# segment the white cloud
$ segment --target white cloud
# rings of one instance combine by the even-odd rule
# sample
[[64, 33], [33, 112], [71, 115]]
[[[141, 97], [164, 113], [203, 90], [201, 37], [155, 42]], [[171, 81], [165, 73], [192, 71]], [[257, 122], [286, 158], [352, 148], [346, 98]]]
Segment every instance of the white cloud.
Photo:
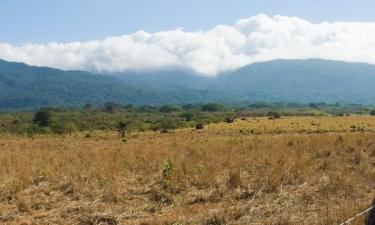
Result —
[[186, 32], [180, 28], [175, 30], [153, 33], [142, 31], [133, 34], [86, 42], [37, 44], [30, 44], [19, 46], [15, 46], [5, 43], [0, 43], [0, 58], [11, 61], [20, 61], [33, 65], [54, 67], [64, 69], [77, 69], [104, 72], [120, 72], [130, 70], [152, 70], [170, 67], [182, 67], [207, 76], [213, 76], [219, 73], [236, 69], [251, 63], [281, 58], [293, 59], [317, 58], [375, 63], [375, 23], [362, 23], [342, 22], [313, 24], [307, 21], [294, 17], [257, 15], [248, 19], [240, 20], [232, 26], [220, 25], [208, 31]]

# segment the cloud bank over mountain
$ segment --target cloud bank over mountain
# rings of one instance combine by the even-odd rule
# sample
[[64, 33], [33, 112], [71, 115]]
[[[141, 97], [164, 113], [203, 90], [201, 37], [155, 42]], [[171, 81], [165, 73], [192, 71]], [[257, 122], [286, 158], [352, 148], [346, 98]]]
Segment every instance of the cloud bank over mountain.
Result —
[[322, 23], [314, 24], [296, 17], [258, 15], [247, 19], [240, 20], [232, 26], [224, 25], [217, 26], [207, 31], [187, 32], [181, 29], [152, 33], [141, 31], [132, 34], [85, 42], [36, 44], [28, 44], [17, 46], [5, 43], [0, 43], [0, 58], [9, 61], [19, 61], [33, 65], [54, 67], [64, 69], [74, 69], [104, 72], [123, 72], [129, 70], [155, 70], [172, 67], [177, 67], [191, 70], [206, 76], [214, 76], [221, 72], [230, 71], [252, 63], [280, 58], [289, 59], [298, 59], [315, 58], [375, 63], [375, 23], [347, 22]]

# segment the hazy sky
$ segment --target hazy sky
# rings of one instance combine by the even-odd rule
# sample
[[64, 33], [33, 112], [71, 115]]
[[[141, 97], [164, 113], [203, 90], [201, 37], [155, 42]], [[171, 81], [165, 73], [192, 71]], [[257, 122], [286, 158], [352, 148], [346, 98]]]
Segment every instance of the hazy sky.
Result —
[[106, 37], [127, 34], [142, 30], [153, 32], [183, 27], [185, 31], [207, 30], [219, 24], [231, 25], [241, 18], [248, 18], [258, 14], [295, 16], [314, 23], [326, 21], [375, 21], [375, 0], [369, 0], [132, 0], [5, 0], [0, 0], [0, 41], [13, 44], [59, 42], [85, 41], [95, 39], [102, 39]]

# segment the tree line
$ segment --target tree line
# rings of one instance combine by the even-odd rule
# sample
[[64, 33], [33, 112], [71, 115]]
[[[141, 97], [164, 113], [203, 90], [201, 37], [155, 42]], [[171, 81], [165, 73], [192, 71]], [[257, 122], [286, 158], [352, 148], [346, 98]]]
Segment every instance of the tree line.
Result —
[[178, 105], [144, 106], [138, 107], [131, 105], [121, 105], [111, 102], [109, 102], [101, 106], [94, 106], [88, 103], [79, 109], [51, 108], [46, 107], [33, 112], [4, 113], [0, 114], [0, 133], [26, 134], [30, 135], [37, 134], [72, 134], [76, 132], [101, 130], [106, 131], [116, 131], [122, 136], [131, 131], [144, 131], [149, 130], [154, 131], [167, 132], [172, 129], [193, 127], [201, 130], [205, 124], [221, 122], [233, 122], [235, 118], [258, 116], [266, 116], [272, 119], [277, 119], [283, 116], [304, 116], [309, 115], [318, 116], [325, 115], [344, 116], [352, 114], [368, 114], [375, 115], [375, 108], [370, 106], [315, 103], [308, 104], [282, 103], [255, 103], [244, 106], [227, 106], [217, 103], [212, 103], [192, 105]]

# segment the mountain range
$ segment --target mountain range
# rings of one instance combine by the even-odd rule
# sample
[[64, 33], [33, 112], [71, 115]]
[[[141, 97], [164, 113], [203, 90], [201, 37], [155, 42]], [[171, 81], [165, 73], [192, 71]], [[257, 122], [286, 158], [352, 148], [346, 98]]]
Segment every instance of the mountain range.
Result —
[[273, 102], [284, 102], [307, 103], [316, 102], [375, 105], [375, 65], [315, 59], [306, 60], [277, 60], [252, 64], [231, 72], [220, 74], [215, 77], [206, 77], [183, 70], [166, 70], [143, 72], [128, 72], [112, 74], [98, 74], [82, 71], [65, 71], [53, 68], [29, 66], [23, 63], [9, 62], [0, 59], [0, 111], [16, 111], [33, 110], [44, 106], [59, 107], [81, 107], [86, 104], [101, 105], [107, 102], [114, 102], [125, 105], [129, 104], [140, 105], [187, 104], [197, 104], [207, 102], [219, 102], [227, 104], [243, 104], [262, 101]]

